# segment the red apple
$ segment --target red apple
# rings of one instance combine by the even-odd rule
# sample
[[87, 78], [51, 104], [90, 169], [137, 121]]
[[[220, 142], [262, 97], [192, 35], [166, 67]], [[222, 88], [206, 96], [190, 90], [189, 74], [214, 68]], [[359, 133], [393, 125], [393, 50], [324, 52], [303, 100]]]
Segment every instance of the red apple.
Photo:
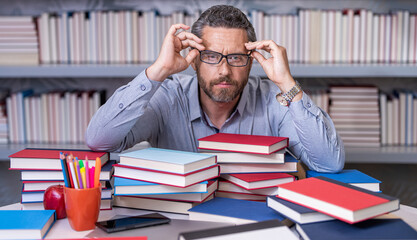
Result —
[[43, 201], [44, 209], [49, 210], [56, 210], [57, 218], [57, 219], [61, 219], [66, 217], [66, 213], [64, 195], [64, 187], [61, 185], [52, 185], [47, 188], [44, 193], [44, 197]]

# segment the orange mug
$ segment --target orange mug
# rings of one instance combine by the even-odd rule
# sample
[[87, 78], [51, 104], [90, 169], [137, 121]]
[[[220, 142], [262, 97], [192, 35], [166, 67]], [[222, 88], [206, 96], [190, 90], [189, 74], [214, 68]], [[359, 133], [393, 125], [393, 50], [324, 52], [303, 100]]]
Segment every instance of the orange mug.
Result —
[[101, 199], [101, 186], [97, 187], [84, 189], [77, 189], [64, 187], [64, 192], [65, 206], [68, 220], [72, 228], [77, 231], [82, 231], [94, 229], [99, 215]]

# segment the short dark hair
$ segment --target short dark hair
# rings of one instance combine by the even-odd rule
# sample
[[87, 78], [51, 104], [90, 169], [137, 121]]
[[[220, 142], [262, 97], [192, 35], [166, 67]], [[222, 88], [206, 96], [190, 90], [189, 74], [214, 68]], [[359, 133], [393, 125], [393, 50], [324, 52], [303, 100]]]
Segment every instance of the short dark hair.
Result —
[[201, 38], [202, 37], [203, 29], [206, 26], [214, 27], [237, 28], [246, 30], [249, 41], [254, 42], [256, 41], [256, 35], [253, 26], [244, 13], [239, 9], [229, 5], [215, 5], [206, 10], [202, 13], [198, 19], [192, 26], [191, 32], [197, 36]]

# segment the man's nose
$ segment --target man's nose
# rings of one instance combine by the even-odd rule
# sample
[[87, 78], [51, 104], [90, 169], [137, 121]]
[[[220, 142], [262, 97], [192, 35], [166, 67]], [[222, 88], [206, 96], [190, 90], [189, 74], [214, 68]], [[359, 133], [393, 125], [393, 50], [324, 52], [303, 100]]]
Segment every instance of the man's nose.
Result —
[[225, 58], [223, 58], [218, 65], [219, 76], [220, 75], [225, 76], [229, 75], [230, 71], [231, 71], [230, 67], [232, 67], [227, 63], [227, 59]]

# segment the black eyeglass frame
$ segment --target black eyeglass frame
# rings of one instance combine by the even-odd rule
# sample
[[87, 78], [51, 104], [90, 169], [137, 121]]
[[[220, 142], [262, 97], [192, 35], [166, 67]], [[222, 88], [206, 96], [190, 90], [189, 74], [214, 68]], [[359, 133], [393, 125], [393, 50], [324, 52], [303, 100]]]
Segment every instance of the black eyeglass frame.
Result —
[[[251, 53], [253, 52], [253, 50], [249, 50], [251, 51], [247, 54], [240, 53], [236, 53], [224, 55], [221, 53], [209, 50], [201, 50], [203, 51], [196, 49], [199, 51], [200, 55], [200, 61], [201, 61], [207, 64], [213, 64], [211, 65], [218, 64], [222, 61], [223, 57], [224, 59], [225, 57], [226, 61], [230, 66], [235, 67], [244, 67], [248, 65]], [[248, 56], [247, 61], [245, 65], [237, 66], [233, 65], [229, 63], [229, 59], [226, 57], [231, 56], [237, 56], [235, 55], [242, 56]], [[202, 57], [201, 53], [204, 52], [213, 53], [221, 55], [221, 57], [217, 63], [213, 63], [207, 62], [203, 60], [202, 61]]]

